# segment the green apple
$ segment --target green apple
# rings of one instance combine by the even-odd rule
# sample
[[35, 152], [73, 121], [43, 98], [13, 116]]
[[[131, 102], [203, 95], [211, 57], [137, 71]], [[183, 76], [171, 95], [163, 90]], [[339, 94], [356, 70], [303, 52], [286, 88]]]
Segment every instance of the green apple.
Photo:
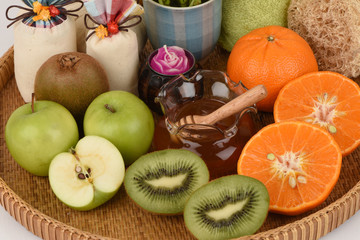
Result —
[[143, 101], [133, 94], [123, 91], [110, 91], [100, 95], [94, 99], [87, 109], [85, 114], [83, 126], [85, 135], [94, 135], [103, 137], [109, 140], [118, 148], [124, 159], [125, 165], [129, 166], [131, 164], [141, 156], [147, 152], [152, 142], [154, 131], [154, 120], [151, 112]]
[[69, 152], [59, 153], [52, 161], [49, 168], [49, 180], [51, 188], [57, 197], [64, 203], [70, 207], [75, 209], [84, 211], [92, 209], [101, 205], [113, 197], [120, 187], [124, 179], [125, 171], [125, 167], [123, 159], [118, 149], [109, 141], [104, 138], [96, 136], [86, 136], [77, 143], [76, 147]]
[[11, 155], [19, 165], [34, 175], [43, 176], [47, 176], [50, 163], [53, 158], [58, 154], [62, 152], [67, 151], [76, 144], [79, 138], [78, 128], [74, 118], [68, 110], [60, 104], [50, 101], [35, 101], [37, 102], [28, 103], [16, 109], [11, 115], [6, 124], [5, 131], [5, 138], [7, 147]]

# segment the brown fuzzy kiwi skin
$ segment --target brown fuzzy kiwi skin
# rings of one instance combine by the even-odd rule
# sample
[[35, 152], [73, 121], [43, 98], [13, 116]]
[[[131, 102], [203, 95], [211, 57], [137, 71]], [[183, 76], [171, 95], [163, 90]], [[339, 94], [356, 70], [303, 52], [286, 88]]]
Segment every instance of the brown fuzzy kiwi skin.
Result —
[[62, 105], [70, 111], [78, 122], [82, 121], [82, 119], [89, 104], [99, 95], [105, 92], [109, 91], [109, 82], [105, 71], [98, 61], [92, 57], [84, 53], [76, 52], [67, 52], [52, 56], [40, 67], [36, 75], [34, 88], [35, 90], [35, 96], [37, 100], [48, 100], [56, 102]]

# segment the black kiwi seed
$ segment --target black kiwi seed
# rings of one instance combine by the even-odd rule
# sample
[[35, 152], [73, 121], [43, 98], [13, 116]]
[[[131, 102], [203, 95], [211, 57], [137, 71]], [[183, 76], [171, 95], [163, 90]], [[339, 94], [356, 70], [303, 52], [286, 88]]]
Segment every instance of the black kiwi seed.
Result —
[[186, 202], [191, 194], [197, 189], [209, 181], [209, 173], [205, 163], [199, 156], [187, 150], [175, 149], [168, 149], [166, 150], [158, 151], [147, 154], [141, 157], [137, 160], [127, 169], [124, 182], [125, 188], [130, 198], [140, 206], [146, 210], [154, 213], [172, 215], [182, 213]]
[[269, 194], [264, 184], [253, 178], [240, 175], [233, 175], [217, 179], [203, 186], [194, 192], [186, 204], [184, 211], [184, 218], [186, 226], [195, 237], [199, 239], [230, 239], [253, 234], [261, 227], [267, 216], [269, 205]]

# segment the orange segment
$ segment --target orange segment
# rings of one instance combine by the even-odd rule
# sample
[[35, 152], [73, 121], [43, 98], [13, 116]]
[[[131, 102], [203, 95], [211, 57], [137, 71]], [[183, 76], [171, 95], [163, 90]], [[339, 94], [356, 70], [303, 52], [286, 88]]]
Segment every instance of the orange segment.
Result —
[[304, 121], [321, 127], [330, 132], [340, 146], [343, 156], [348, 155], [360, 145], [360, 89], [359, 85], [350, 79], [338, 73], [327, 71], [322, 72], [317, 72], [306, 74], [290, 82], [283, 87], [278, 96], [274, 106], [274, 116], [275, 122], [290, 121]]
[[324, 201], [330, 193], [338, 180], [340, 173], [342, 158], [341, 151], [338, 145], [330, 134], [317, 126], [311, 124], [298, 121], [288, 121], [269, 125], [261, 130], [251, 138], [244, 148], [238, 162], [238, 173], [255, 178], [264, 183], [268, 190], [270, 197], [270, 211], [288, 215], [297, 215], [316, 207]]
[[281, 190], [278, 196], [278, 199], [274, 207], [275, 208], [279, 209], [279, 213], [281, 213], [281, 209], [291, 209], [296, 207], [300, 205], [302, 205], [303, 201], [301, 194], [296, 188], [291, 188], [288, 183], [289, 181], [289, 176], [286, 176], [286, 177], [283, 182]]
[[317, 205], [316, 206], [326, 200], [327, 196], [329, 195], [327, 192], [328, 187], [322, 182], [317, 181], [313, 178], [309, 177], [306, 184], [298, 184], [298, 189], [302, 194], [303, 199], [302, 197], [304, 203], [308, 203], [298, 207], [297, 211], [298, 210], [300, 210], [299, 207], [301, 207], [306, 211], [311, 210], [313, 205]]

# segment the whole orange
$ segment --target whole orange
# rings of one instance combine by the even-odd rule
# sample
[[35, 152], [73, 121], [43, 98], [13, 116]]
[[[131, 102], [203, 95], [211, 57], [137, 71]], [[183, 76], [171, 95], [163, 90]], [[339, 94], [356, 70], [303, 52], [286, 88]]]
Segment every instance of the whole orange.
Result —
[[[262, 84], [268, 89], [268, 96], [256, 105], [260, 111], [272, 112], [277, 95], [283, 86], [290, 81], [307, 73], [318, 71], [318, 65], [312, 50], [306, 41], [299, 35], [290, 29], [279, 26], [269, 26], [260, 28], [254, 30], [240, 38], [236, 43], [230, 54], [227, 65], [227, 72], [232, 81], [236, 83], [240, 82], [248, 89], [255, 87], [257, 85]], [[230, 86], [236, 93], [238, 88]]]

